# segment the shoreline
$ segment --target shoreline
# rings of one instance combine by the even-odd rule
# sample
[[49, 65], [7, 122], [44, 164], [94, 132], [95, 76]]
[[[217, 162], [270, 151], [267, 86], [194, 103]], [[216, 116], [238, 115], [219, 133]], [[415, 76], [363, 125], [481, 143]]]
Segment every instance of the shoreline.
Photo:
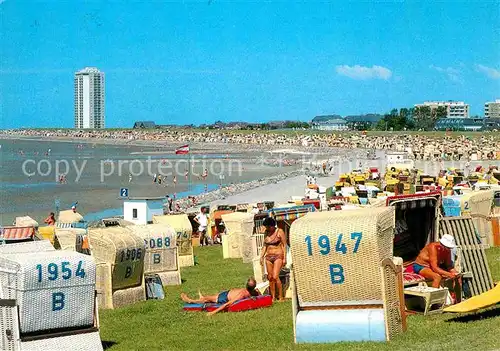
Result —
[[[304, 170], [293, 170], [295, 171], [286, 172], [275, 175], [268, 176], [263, 178], [246, 182], [229, 185], [212, 191], [195, 196], [196, 200], [196, 205], [190, 204], [188, 198], [179, 199], [181, 209], [184, 211], [192, 209], [202, 204], [213, 203], [219, 201], [223, 201], [230, 197], [244, 193], [250, 190], [260, 188], [270, 184], [276, 184], [284, 181], [288, 179], [298, 177], [304, 174]], [[266, 199], [262, 199], [256, 202], [266, 201]], [[252, 204], [252, 200], [247, 202]]]
[[[175, 211], [172, 213], [185, 213], [193, 211], [197, 209], [202, 205], [212, 205], [225, 203], [235, 205], [237, 203], [225, 202], [226, 199], [236, 196], [254, 189], [259, 189], [274, 184], [279, 184], [298, 177], [302, 176], [304, 172], [302, 169], [264, 177], [259, 179], [246, 182], [233, 184], [225, 186], [207, 192], [185, 191], [183, 196], [179, 197], [174, 200], [174, 207], [177, 203], [179, 211]], [[109, 216], [100, 216], [102, 217], [89, 219], [89, 226], [94, 226], [104, 218], [109, 218]], [[123, 209], [118, 208], [114, 209], [107, 209], [97, 212], [100, 213], [115, 213]], [[168, 204], [163, 203], [164, 213], [168, 213]], [[93, 217], [98, 213], [83, 214], [84, 219], [90, 215]], [[261, 199], [257, 202], [272, 200], [270, 195], [268, 199]], [[123, 214], [116, 214], [112, 217], [123, 217]], [[191, 202], [194, 197], [195, 203]], [[252, 203], [251, 201], [247, 201], [248, 203]], [[305, 179], [302, 180], [305, 184]], [[192, 192], [192, 195], [187, 194]]]
[[[225, 149], [232, 148], [231, 153], [263, 151], [269, 153], [284, 153], [297, 156], [327, 153], [342, 151], [347, 151], [356, 152], [370, 150], [369, 148], [353, 148], [333, 146], [313, 146], [278, 144], [273, 145], [269, 144], [247, 143], [194, 141], [182, 140], [175, 143], [169, 140], [155, 140], [133, 139], [131, 140], [119, 138], [75, 138], [67, 136], [51, 136], [47, 137], [41, 136], [30, 136], [14, 134], [2, 134], [0, 131], [0, 139], [11, 140], [54, 142], [64, 142], [74, 144], [87, 144], [142, 147], [165, 148], [168, 150], [174, 150], [178, 147], [184, 144], [189, 144], [191, 149], [189, 152], [194, 154], [201, 150], [216, 150], [220, 152], [221, 148]], [[389, 151], [386, 149], [376, 149], [380, 151]]]

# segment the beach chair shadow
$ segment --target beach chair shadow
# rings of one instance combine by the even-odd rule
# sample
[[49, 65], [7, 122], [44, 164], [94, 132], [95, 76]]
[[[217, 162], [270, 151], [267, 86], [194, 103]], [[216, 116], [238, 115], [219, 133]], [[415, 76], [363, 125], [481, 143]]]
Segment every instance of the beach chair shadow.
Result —
[[477, 313], [470, 314], [454, 317], [447, 320], [446, 321], [446, 322], [451, 323], [451, 322], [458, 323], [467, 323], [487, 319], [498, 317], [500, 317], [500, 307], [495, 307], [491, 309], [490, 309]]
[[102, 341], [101, 343], [104, 350], [106, 350], [117, 344], [116, 342], [112, 341]]

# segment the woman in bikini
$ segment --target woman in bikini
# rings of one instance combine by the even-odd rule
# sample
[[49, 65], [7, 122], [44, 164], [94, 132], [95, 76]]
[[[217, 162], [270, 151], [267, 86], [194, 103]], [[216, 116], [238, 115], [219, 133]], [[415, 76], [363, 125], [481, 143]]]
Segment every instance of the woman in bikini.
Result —
[[286, 247], [287, 243], [285, 234], [282, 229], [276, 227], [276, 221], [272, 218], [268, 217], [264, 221], [263, 225], [265, 228], [264, 246], [261, 251], [261, 265], [266, 265], [268, 281], [269, 279], [270, 292], [274, 300], [276, 297], [276, 288], [278, 293], [277, 298], [279, 301], [283, 301], [283, 297], [282, 284], [279, 275], [282, 268], [286, 263]]

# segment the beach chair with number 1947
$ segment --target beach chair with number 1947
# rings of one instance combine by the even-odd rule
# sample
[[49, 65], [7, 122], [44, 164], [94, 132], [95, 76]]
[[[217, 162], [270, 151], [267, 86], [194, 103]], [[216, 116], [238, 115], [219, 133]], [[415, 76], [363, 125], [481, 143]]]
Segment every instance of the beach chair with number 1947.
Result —
[[333, 211], [312, 213], [295, 221], [291, 226], [290, 237], [292, 261], [292, 297], [295, 343], [332, 343], [344, 341], [387, 341], [405, 330], [405, 321], [402, 274], [402, 259], [393, 257], [393, 235], [395, 220], [395, 210], [391, 207], [343, 211]]

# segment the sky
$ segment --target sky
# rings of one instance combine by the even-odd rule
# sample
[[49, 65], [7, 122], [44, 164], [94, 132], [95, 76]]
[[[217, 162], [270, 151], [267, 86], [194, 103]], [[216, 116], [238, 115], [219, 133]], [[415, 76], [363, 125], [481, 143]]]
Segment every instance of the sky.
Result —
[[500, 1], [368, 1], [302, 2], [286, 1], [256, 2], [207, 0], [185, 2], [147, 1], [44, 1], [0, 0], [0, 128], [41, 127], [73, 127], [74, 72], [86, 67], [96, 67], [105, 73], [106, 127], [131, 127], [135, 121], [150, 120], [160, 124], [194, 124], [235, 121], [261, 122], [273, 120], [311, 120], [315, 115], [332, 114], [345, 115], [388, 112], [393, 108], [409, 107], [427, 100], [457, 100], [469, 103], [472, 115], [483, 115], [484, 102], [500, 98]]

